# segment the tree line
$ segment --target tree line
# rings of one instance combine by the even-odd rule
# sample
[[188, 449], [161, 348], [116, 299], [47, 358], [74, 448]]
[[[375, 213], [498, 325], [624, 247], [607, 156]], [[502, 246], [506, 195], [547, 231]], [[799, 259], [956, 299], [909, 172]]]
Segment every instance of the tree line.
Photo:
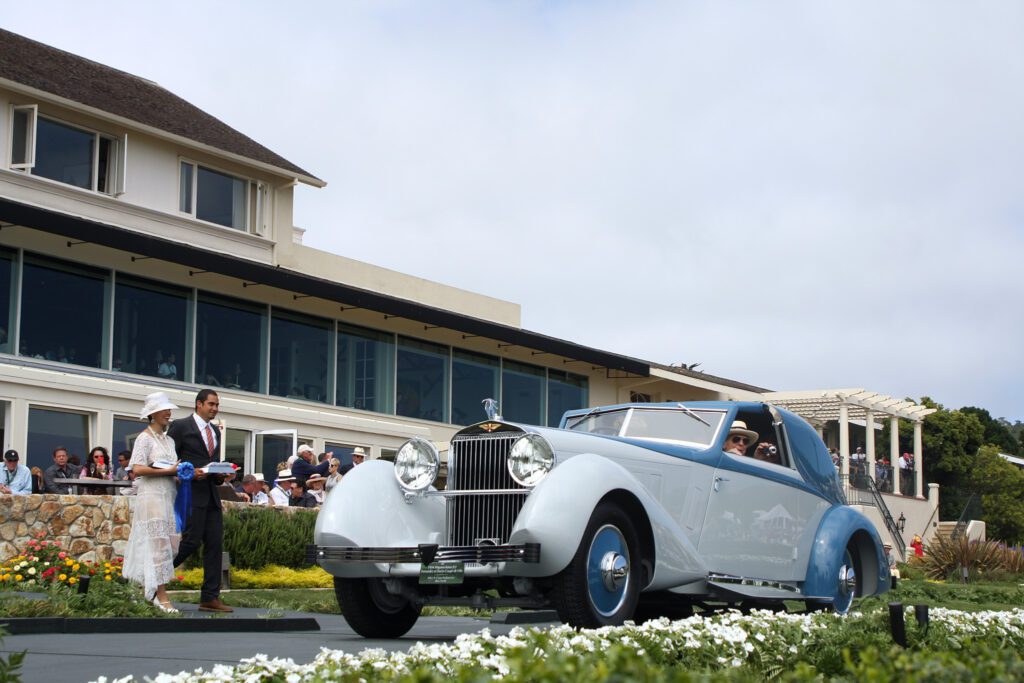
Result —
[[[918, 403], [937, 411], [924, 419], [922, 433], [924, 454], [923, 463], [924, 481], [940, 484], [940, 519], [944, 521], [957, 520], [969, 505], [968, 516], [986, 521], [988, 538], [1019, 545], [1024, 538], [1024, 469], [1002, 458], [1000, 454], [1024, 457], [1024, 423], [1018, 421], [1011, 423], [1003, 418], [993, 418], [987, 409], [971, 406], [950, 410], [925, 396]], [[912, 451], [913, 424], [900, 420], [900, 450]], [[888, 439], [889, 424], [883, 427], [883, 439]]]

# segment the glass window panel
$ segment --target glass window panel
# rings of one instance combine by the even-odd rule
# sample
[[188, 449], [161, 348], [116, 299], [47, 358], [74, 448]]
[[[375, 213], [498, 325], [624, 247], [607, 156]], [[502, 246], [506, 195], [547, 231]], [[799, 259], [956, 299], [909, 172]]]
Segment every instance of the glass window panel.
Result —
[[329, 337], [331, 322], [324, 320], [275, 310], [272, 319], [270, 357], [270, 394], [323, 402], [330, 401], [327, 394]]
[[39, 116], [37, 123], [36, 158], [32, 174], [86, 189], [92, 189], [92, 177], [95, 134], [83, 131]]
[[246, 181], [232, 176], [199, 166], [197, 174], [196, 218], [237, 229], [244, 229], [245, 223]]
[[500, 360], [495, 357], [458, 350], [453, 350], [452, 367], [452, 414], [451, 423], [459, 425], [468, 425], [487, 419], [481, 402], [487, 398], [498, 399]]
[[443, 422], [447, 421], [449, 366], [449, 354], [448, 347], [400, 337], [397, 352], [397, 375], [396, 413], [402, 416]]
[[100, 368], [104, 326], [107, 278], [105, 273], [79, 266], [35, 256], [25, 256], [22, 289], [20, 355]]
[[548, 425], [553, 426], [560, 424], [561, 418], [565, 411], [586, 407], [588, 403], [588, 377], [556, 370], [548, 370]]
[[13, 114], [12, 159], [12, 164], [25, 164], [28, 160], [28, 141], [30, 121], [30, 112], [25, 110], [15, 110]]
[[147, 422], [136, 418], [113, 417], [113, 439], [110, 450], [112, 459], [116, 463], [116, 455], [122, 451], [131, 451], [138, 436], [147, 426]]
[[14, 321], [13, 317], [15, 308], [12, 298], [16, 290], [16, 253], [0, 248], [0, 353], [13, 353]]
[[389, 414], [394, 414], [393, 390], [395, 375], [395, 344], [393, 335], [351, 326], [339, 324], [337, 338], [337, 405]]
[[24, 464], [29, 468], [37, 466], [44, 470], [53, 464], [52, 452], [59, 446], [65, 447], [70, 455], [77, 455], [83, 463], [89, 448], [89, 416], [85, 414], [30, 407], [29, 412], [27, 447], [27, 456]]
[[179, 191], [180, 200], [179, 211], [191, 214], [193, 205], [192, 199], [193, 181], [193, 171], [194, 167], [191, 163], [185, 162], [181, 162], [180, 167], [180, 193]]
[[115, 290], [113, 341], [113, 369], [128, 372], [177, 380], [187, 379], [184, 374], [186, 362], [186, 339], [188, 327], [189, 292], [184, 290], [118, 274]]
[[250, 431], [228, 428], [226, 430], [224, 446], [225, 460], [238, 466], [240, 472], [239, 479], [245, 474], [249, 474], [245, 470], [245, 459], [246, 445], [250, 439]]
[[278, 465], [294, 454], [292, 435], [285, 435], [257, 434], [255, 461], [255, 472], [263, 472], [264, 478], [272, 487], [277, 477]]
[[352, 464], [352, 454], [354, 447], [345, 445], [327, 442], [325, 445], [325, 451], [331, 453], [333, 458], [339, 459], [340, 467]]
[[528, 424], [541, 425], [544, 415], [545, 381], [545, 372], [544, 368], [504, 360], [502, 375], [502, 398], [499, 406], [501, 415], [507, 420]]
[[263, 360], [266, 356], [266, 311], [265, 307], [231, 299], [200, 293], [196, 307], [196, 383], [213, 387], [222, 387], [257, 392], [264, 391], [264, 365]]
[[111, 168], [111, 161], [113, 142], [108, 138], [101, 137], [99, 139], [99, 144], [97, 170], [97, 191], [102, 192], [109, 192], [109, 175]]

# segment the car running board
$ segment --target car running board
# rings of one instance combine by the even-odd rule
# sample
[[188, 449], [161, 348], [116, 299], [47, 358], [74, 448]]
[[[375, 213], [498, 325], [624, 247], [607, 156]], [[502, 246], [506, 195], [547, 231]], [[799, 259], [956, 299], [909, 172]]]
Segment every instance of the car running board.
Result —
[[795, 586], [779, 582], [717, 575], [710, 575], [707, 581], [708, 586], [728, 596], [735, 596], [741, 598], [781, 600], [801, 600], [806, 599]]

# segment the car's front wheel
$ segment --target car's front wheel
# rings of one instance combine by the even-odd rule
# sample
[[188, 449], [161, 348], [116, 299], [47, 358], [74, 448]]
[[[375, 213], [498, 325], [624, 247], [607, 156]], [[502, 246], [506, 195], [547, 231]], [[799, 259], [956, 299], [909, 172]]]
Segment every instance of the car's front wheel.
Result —
[[421, 608], [402, 596], [390, 593], [386, 588], [382, 579], [368, 578], [342, 578], [334, 577], [335, 594], [342, 614], [346, 621], [358, 634], [368, 638], [397, 638], [408, 632], [419, 618]]
[[612, 503], [605, 502], [598, 505], [591, 518], [575, 555], [566, 568], [555, 577], [552, 594], [554, 604], [561, 620], [575, 627], [592, 628], [608, 625], [619, 625], [633, 616], [639, 599], [640, 561], [639, 545], [633, 523], [621, 508]]

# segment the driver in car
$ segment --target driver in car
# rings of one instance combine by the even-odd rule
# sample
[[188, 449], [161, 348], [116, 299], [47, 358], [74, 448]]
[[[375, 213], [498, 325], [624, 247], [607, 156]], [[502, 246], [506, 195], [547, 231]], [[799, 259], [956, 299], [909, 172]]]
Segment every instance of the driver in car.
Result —
[[749, 429], [744, 421], [737, 420], [733, 422], [726, 440], [724, 449], [726, 452], [741, 456], [746, 455], [746, 451], [750, 444], [758, 440], [759, 434]]

